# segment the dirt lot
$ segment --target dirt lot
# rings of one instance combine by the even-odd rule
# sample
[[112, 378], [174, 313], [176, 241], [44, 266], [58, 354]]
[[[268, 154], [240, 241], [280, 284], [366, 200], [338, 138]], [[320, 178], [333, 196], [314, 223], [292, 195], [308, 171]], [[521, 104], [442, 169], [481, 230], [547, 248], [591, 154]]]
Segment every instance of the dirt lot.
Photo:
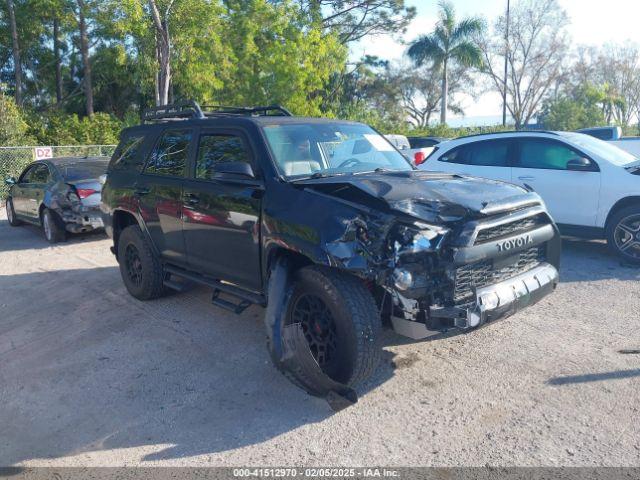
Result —
[[374, 379], [359, 390], [359, 404], [336, 414], [323, 402], [295, 388], [271, 366], [265, 347], [261, 309], [253, 308], [238, 317], [210, 305], [208, 289], [197, 289], [146, 304], [133, 299], [125, 291], [106, 237], [99, 234], [80, 237], [51, 248], [35, 227], [11, 228], [0, 212], [0, 465], [210, 465], [611, 465], [640, 466], [640, 354], [619, 352], [640, 348], [640, 270], [619, 265], [601, 243], [565, 242], [562, 281], [557, 293], [524, 313], [471, 333], [427, 342], [408, 342], [390, 332], [385, 333], [385, 362]]

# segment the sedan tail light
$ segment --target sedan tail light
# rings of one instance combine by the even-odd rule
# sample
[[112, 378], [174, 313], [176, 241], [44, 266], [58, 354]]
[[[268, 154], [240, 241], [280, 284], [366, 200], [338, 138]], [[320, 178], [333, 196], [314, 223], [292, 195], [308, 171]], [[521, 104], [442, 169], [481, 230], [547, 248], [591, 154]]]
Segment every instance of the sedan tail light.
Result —
[[86, 198], [91, 195], [98, 192], [96, 191], [98, 190], [90, 189], [85, 189], [79, 188], [77, 189], [76, 189], [78, 196], [82, 199]]

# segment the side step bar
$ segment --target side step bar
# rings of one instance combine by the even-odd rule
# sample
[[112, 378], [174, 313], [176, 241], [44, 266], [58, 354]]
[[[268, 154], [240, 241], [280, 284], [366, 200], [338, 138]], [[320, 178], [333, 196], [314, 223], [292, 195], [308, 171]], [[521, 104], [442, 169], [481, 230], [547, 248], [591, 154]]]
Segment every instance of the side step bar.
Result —
[[[234, 285], [226, 283], [199, 275], [171, 265], [165, 265], [164, 268], [165, 273], [178, 276], [193, 282], [206, 285], [213, 288], [212, 301], [213, 304], [237, 314], [241, 313], [252, 304], [256, 304], [262, 306], [266, 305], [266, 300], [263, 295], [246, 290]], [[168, 279], [163, 283], [170, 288], [178, 287], [183, 288], [183, 284]], [[220, 297], [222, 293], [229, 297], [233, 297], [236, 302], [221, 298]]]

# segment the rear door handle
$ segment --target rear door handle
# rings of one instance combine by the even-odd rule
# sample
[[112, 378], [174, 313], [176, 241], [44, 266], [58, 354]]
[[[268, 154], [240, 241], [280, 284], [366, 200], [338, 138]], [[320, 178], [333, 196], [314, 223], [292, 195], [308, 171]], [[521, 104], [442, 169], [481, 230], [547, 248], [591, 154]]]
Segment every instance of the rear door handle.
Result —
[[195, 194], [191, 193], [187, 193], [184, 197], [184, 201], [188, 204], [191, 205], [195, 205], [199, 203], [200, 202], [200, 198]]
[[535, 177], [531, 176], [519, 176], [518, 179], [522, 181], [528, 181], [535, 180]]
[[146, 187], [135, 187], [134, 191], [134, 195], [137, 196], [141, 196], [146, 195], [150, 193], [150, 188]]

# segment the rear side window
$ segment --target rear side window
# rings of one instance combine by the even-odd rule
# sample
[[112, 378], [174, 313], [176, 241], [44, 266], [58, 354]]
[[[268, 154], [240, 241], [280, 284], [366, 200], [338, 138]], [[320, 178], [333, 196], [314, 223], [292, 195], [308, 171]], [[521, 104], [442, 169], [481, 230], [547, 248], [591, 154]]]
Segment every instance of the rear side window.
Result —
[[524, 168], [561, 170], [566, 170], [568, 161], [582, 156], [572, 149], [559, 142], [536, 139], [525, 139], [520, 142], [520, 156], [519, 167]]
[[250, 163], [250, 155], [248, 150], [241, 138], [235, 135], [227, 135], [213, 134], [211, 135], [203, 135], [200, 139], [200, 141], [196, 163], [196, 178], [208, 180], [212, 179], [214, 174], [213, 169], [216, 164], [227, 162], [239, 162]]
[[50, 178], [50, 174], [49, 170], [47, 166], [43, 164], [35, 165], [28, 175], [28, 182], [26, 183], [30, 183], [41, 184], [48, 183]]
[[482, 166], [505, 167], [509, 166], [509, 157], [510, 141], [498, 140], [496, 141], [488, 141], [476, 142], [455, 148], [443, 155], [439, 161], [476, 166]]
[[138, 136], [133, 136], [123, 139], [120, 144], [113, 157], [110, 164], [110, 170], [123, 170], [134, 169], [139, 172], [141, 169], [144, 162], [143, 156], [141, 150], [142, 145], [144, 141], [144, 137], [140, 135]]
[[150, 157], [144, 172], [160, 175], [179, 177], [185, 176], [189, 145], [191, 140], [192, 134], [191, 130], [168, 130], [163, 133], [158, 143], [154, 149]]

